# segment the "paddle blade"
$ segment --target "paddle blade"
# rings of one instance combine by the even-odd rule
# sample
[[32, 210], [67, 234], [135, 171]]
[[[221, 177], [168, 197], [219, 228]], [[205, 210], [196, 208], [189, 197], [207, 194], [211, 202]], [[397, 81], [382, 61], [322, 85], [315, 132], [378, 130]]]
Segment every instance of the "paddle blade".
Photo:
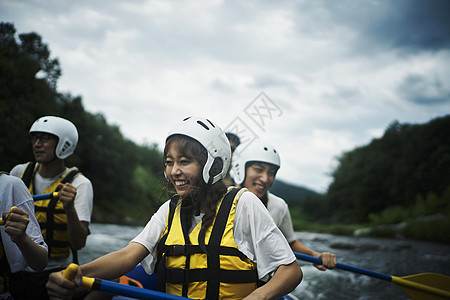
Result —
[[415, 300], [420, 299], [418, 300], [450, 299], [450, 277], [445, 275], [433, 273], [423, 273], [419, 274], [407, 276], [402, 277], [392, 276], [392, 282], [400, 286], [411, 298]]

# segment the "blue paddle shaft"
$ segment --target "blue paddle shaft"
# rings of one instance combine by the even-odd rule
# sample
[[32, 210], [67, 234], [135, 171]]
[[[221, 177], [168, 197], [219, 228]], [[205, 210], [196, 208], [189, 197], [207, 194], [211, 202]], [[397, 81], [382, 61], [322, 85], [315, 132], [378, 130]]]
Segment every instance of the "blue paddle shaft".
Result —
[[[361, 268], [348, 265], [341, 263], [337, 263], [336, 268], [353, 272], [373, 277], [387, 281], [392, 281], [392, 277], [389, 275]], [[322, 260], [319, 258], [295, 252], [294, 253], [298, 260], [299, 259], [301, 260], [310, 262], [318, 265], [322, 265]]]
[[54, 193], [49, 193], [45, 194], [41, 194], [35, 195], [32, 196], [34, 201], [40, 200], [44, 200], [53, 198], [55, 196]]
[[181, 300], [185, 300], [189, 298], [168, 294], [162, 292], [131, 286], [126, 285], [110, 281], [104, 280], [100, 280], [100, 286], [95, 289], [102, 291], [121, 295], [133, 298], [142, 299], [154, 299]]

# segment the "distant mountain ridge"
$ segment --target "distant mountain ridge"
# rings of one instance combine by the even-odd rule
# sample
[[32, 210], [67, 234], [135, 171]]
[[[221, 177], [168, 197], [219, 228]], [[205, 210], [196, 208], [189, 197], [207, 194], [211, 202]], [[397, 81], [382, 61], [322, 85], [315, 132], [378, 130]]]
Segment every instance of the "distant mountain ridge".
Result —
[[270, 192], [284, 199], [289, 203], [297, 203], [301, 202], [307, 198], [313, 197], [319, 195], [319, 193], [310, 189], [304, 187], [291, 184], [285, 182], [281, 180], [275, 180], [270, 190]]

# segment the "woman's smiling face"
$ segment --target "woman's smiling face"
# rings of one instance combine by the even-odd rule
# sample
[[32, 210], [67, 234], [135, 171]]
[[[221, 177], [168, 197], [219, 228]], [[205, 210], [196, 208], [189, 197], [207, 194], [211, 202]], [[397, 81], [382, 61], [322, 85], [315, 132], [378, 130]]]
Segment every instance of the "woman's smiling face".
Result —
[[177, 193], [181, 197], [185, 197], [191, 193], [200, 178], [202, 168], [198, 161], [194, 158], [181, 151], [180, 142], [174, 141], [170, 143], [165, 159], [165, 171], [166, 175], [174, 187]]

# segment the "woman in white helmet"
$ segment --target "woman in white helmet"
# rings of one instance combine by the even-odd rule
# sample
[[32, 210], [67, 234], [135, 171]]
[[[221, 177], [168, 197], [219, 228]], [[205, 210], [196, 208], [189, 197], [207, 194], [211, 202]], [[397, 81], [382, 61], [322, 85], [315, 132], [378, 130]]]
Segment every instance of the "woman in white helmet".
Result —
[[89, 231], [89, 225], [91, 218], [93, 202], [93, 189], [90, 180], [81, 174], [76, 167], [66, 168], [64, 160], [74, 152], [78, 141], [78, 132], [74, 124], [68, 120], [54, 116], [46, 116], [40, 118], [33, 123], [29, 131], [34, 157], [34, 161], [16, 166], [10, 171], [11, 175], [22, 178], [32, 195], [47, 193], [59, 192], [59, 199], [50, 199], [35, 201], [35, 215], [41, 226], [42, 234], [48, 246], [49, 258], [48, 265], [44, 272], [36, 273], [29, 270], [17, 273], [11, 281], [17, 288], [12, 290], [13, 296], [18, 299], [48, 299], [45, 283], [50, 273], [66, 268], [70, 263], [77, 260], [76, 251], [84, 247]]
[[[148, 274], [156, 273], [158, 278], [158, 290], [172, 294], [197, 299], [277, 299], [293, 290], [301, 281], [302, 273], [286, 240], [275, 224], [265, 208], [255, 195], [244, 189], [227, 189], [223, 181], [228, 169], [231, 155], [230, 145], [223, 131], [208, 119], [196, 117], [191, 117], [184, 120], [169, 132], [164, 148], [164, 173], [168, 181], [175, 189], [176, 195], [164, 203], [152, 217], [141, 233], [124, 248], [104, 256], [80, 267], [76, 278], [82, 275], [112, 280], [132, 270], [140, 262]], [[63, 278], [62, 272], [51, 274], [47, 287], [50, 295], [58, 299], [65, 298], [73, 293], [76, 284]]]
[[267, 208], [275, 223], [284, 235], [291, 247], [293, 251], [312, 256], [321, 258], [324, 265], [315, 265], [319, 270], [334, 269], [337, 262], [336, 255], [328, 252], [319, 253], [311, 249], [298, 240], [294, 232], [288, 205], [283, 199], [269, 192], [269, 190], [273, 183], [277, 172], [280, 166], [280, 156], [276, 149], [268, 143], [259, 140], [255, 140], [249, 145], [238, 146], [233, 157], [232, 167], [230, 173], [238, 187], [245, 187], [256, 195]]

